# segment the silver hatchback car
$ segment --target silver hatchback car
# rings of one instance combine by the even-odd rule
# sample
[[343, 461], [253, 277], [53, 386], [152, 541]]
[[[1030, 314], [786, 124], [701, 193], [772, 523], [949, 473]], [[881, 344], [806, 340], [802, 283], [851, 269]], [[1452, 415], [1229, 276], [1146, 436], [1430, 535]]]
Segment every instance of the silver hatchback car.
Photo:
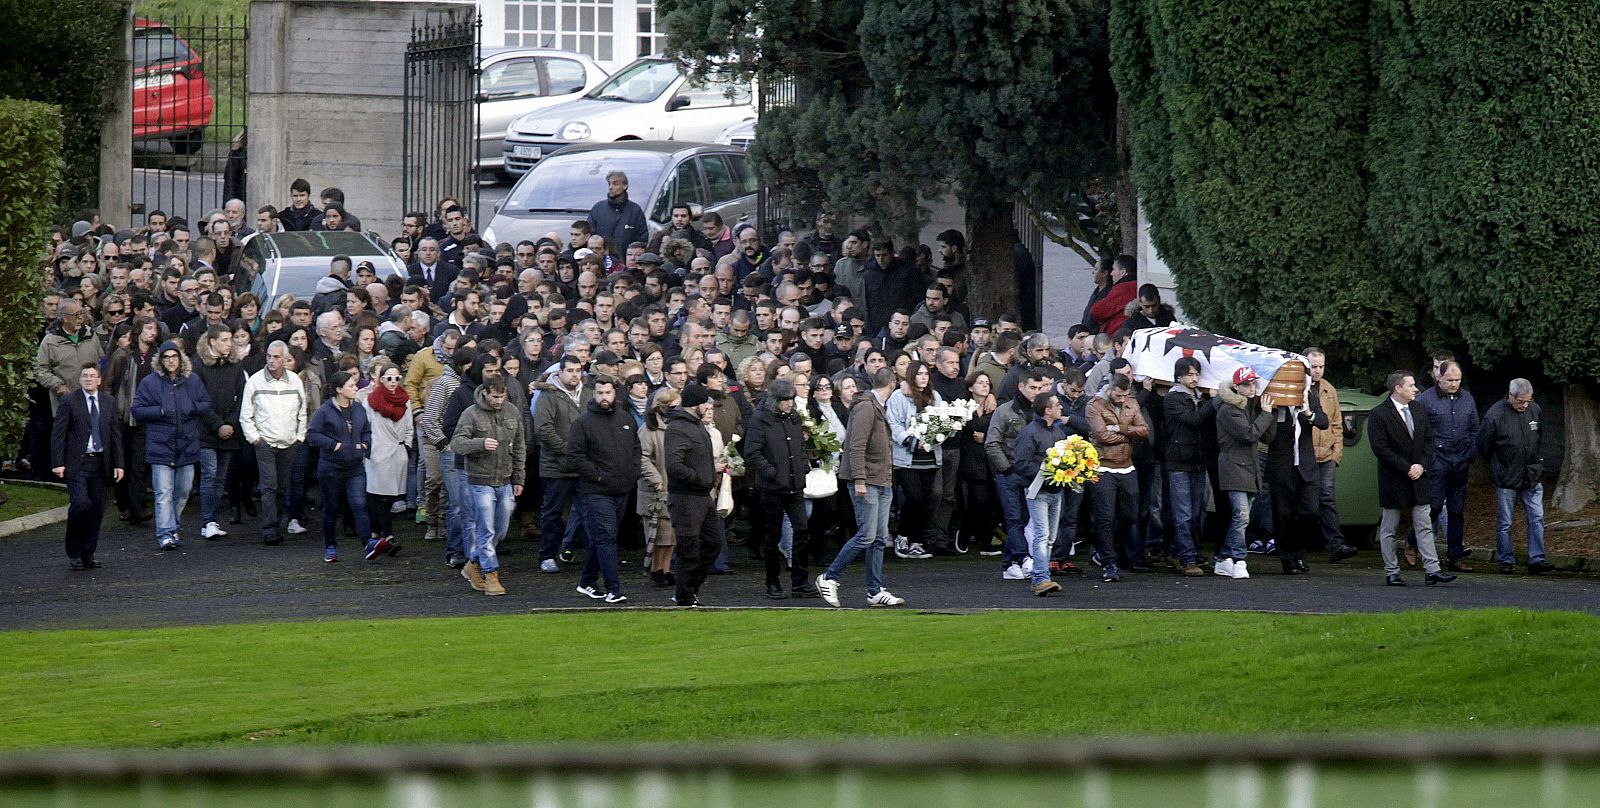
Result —
[[603, 83], [609, 74], [588, 55], [560, 50], [527, 48], [486, 49], [480, 61], [478, 160], [479, 172], [494, 172], [505, 178], [510, 178], [504, 172], [505, 133], [509, 124], [523, 115], [576, 99]]
[[687, 203], [696, 219], [705, 211], [717, 212], [728, 227], [755, 221], [758, 181], [746, 153], [737, 147], [665, 141], [634, 141], [568, 147], [544, 159], [519, 179], [482, 234], [488, 243], [535, 241], [553, 230], [565, 237], [572, 222], [585, 218], [592, 207], [607, 196], [606, 174], [616, 169], [628, 176], [630, 199], [642, 207], [652, 236], [667, 225], [673, 204]]

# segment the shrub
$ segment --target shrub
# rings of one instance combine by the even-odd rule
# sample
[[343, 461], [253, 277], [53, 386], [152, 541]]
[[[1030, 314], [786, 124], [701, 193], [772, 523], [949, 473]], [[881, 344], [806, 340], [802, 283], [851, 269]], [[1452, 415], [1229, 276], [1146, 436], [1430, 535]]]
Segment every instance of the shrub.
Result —
[[61, 185], [63, 116], [56, 106], [23, 100], [0, 99], [0, 455], [11, 457], [20, 439], [26, 421], [33, 366], [42, 317], [40, 303], [45, 291], [44, 257], [47, 253], [53, 206]]

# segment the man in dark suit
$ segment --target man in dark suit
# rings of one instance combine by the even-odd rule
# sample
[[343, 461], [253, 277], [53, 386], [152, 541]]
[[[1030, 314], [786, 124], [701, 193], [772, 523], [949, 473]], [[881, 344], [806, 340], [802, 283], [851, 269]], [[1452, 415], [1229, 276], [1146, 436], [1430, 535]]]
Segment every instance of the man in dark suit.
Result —
[[1425, 408], [1415, 401], [1418, 393], [1414, 375], [1408, 371], [1397, 370], [1390, 374], [1386, 385], [1391, 395], [1371, 412], [1368, 423], [1369, 443], [1378, 461], [1379, 496], [1382, 513], [1379, 531], [1381, 550], [1387, 575], [1387, 586], [1404, 586], [1395, 549], [1396, 528], [1402, 515], [1409, 513], [1416, 541], [1424, 561], [1427, 585], [1453, 581], [1457, 576], [1442, 572], [1435, 547], [1431, 518], [1431, 483], [1428, 477], [1434, 451], [1433, 430]]
[[431, 238], [423, 238], [418, 245], [416, 253], [416, 261], [410, 265], [408, 283], [429, 289], [430, 301], [439, 302], [451, 289], [459, 272], [459, 268], [443, 260], [438, 242]]
[[95, 364], [85, 364], [80, 371], [80, 390], [63, 393], [53, 426], [52, 445], [52, 471], [68, 485], [69, 508], [65, 540], [66, 551], [73, 570], [83, 570], [103, 566], [94, 557], [105, 507], [106, 483], [120, 482], [124, 473], [121, 434], [115, 422], [115, 403], [99, 390], [102, 375]]
[[1321, 536], [1319, 516], [1320, 476], [1316, 460], [1312, 431], [1329, 429], [1329, 420], [1317, 397], [1309, 396], [1309, 386], [1298, 401], [1275, 397], [1271, 399], [1276, 427], [1266, 455], [1265, 466], [1278, 552], [1283, 574], [1306, 574], [1310, 569], [1304, 560], [1304, 548], [1315, 539], [1319, 545]]

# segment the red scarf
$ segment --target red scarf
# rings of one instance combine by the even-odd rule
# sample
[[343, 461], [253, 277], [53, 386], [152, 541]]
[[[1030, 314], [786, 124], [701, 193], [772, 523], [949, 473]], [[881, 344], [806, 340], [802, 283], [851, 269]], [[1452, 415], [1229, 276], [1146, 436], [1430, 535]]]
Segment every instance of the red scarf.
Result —
[[368, 402], [375, 413], [393, 421], [399, 421], [403, 416], [408, 405], [409, 399], [404, 387], [396, 387], [392, 393], [384, 386], [380, 384], [374, 384], [368, 394]]

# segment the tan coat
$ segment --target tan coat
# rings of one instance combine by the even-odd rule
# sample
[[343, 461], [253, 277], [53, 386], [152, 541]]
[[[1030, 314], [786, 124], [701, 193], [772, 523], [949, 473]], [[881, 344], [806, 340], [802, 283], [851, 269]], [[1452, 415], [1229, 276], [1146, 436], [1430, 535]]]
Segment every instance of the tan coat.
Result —
[[1337, 464], [1341, 463], [1344, 445], [1343, 436], [1343, 421], [1339, 403], [1337, 388], [1324, 380], [1316, 385], [1320, 403], [1329, 420], [1329, 428], [1325, 430], [1312, 430], [1312, 439], [1316, 462], [1321, 463], [1331, 460]]
[[665, 429], [650, 428], [648, 418], [644, 429], [638, 430], [641, 449], [641, 473], [637, 489], [637, 510], [647, 531], [654, 529], [652, 544], [657, 547], [675, 545], [675, 537], [667, 511], [667, 496], [666, 457], [664, 445]]

